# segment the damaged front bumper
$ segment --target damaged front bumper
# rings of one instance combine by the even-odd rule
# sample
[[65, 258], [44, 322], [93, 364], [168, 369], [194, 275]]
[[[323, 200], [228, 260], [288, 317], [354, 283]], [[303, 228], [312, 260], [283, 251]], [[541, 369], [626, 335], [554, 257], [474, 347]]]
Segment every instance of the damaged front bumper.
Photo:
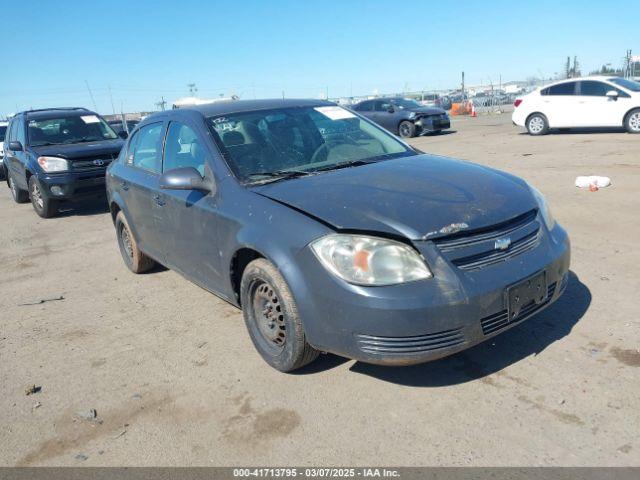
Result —
[[448, 115], [444, 114], [440, 115], [431, 115], [418, 118], [414, 123], [419, 130], [420, 134], [438, 131], [450, 128], [451, 124]]
[[[308, 249], [300, 253], [298, 260], [300, 278], [289, 280], [309, 342], [317, 349], [369, 363], [392, 365], [406, 365], [427, 362], [467, 349], [518, 324], [549, 306], [559, 298], [569, 282], [570, 244], [565, 231], [557, 224], [553, 230], [543, 235], [537, 247], [513, 259], [472, 272], [462, 271], [441, 256], [431, 241], [415, 242], [415, 246], [425, 258], [434, 275], [431, 279], [384, 287], [365, 287], [348, 284], [328, 273]], [[522, 309], [516, 317], [509, 319], [508, 288], [541, 273], [545, 274], [547, 291], [543, 302]]]

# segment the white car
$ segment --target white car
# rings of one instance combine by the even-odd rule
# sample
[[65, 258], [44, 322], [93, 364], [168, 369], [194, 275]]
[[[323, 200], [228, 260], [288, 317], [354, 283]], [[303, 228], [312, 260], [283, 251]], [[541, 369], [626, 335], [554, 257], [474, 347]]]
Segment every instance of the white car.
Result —
[[595, 76], [563, 80], [537, 90], [516, 99], [514, 103], [515, 108], [512, 117], [514, 124], [526, 127], [530, 135], [542, 135], [548, 133], [549, 129], [558, 128], [607, 127], [624, 127], [629, 133], [640, 133], [640, 83], [633, 80], [619, 77]]

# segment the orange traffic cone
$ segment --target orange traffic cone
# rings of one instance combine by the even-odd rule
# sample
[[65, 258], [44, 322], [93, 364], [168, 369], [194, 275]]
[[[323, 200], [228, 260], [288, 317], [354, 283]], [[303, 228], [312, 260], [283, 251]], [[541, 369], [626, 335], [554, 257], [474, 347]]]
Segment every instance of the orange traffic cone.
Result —
[[474, 103], [472, 101], [471, 103], [471, 117], [477, 117], [477, 114]]

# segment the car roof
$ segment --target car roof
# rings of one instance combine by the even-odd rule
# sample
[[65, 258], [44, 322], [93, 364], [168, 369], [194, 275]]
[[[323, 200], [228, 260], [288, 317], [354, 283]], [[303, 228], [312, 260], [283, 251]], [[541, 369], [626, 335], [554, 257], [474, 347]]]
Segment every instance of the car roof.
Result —
[[80, 115], [95, 115], [97, 114], [85, 108], [79, 107], [64, 107], [60, 108], [41, 109], [33, 110], [28, 110], [20, 113], [24, 114], [27, 118], [36, 120], [40, 119], [57, 118], [70, 117]]
[[328, 106], [335, 106], [336, 103], [322, 100], [304, 99], [263, 99], [261, 100], [235, 100], [221, 101], [208, 104], [190, 106], [177, 109], [177, 111], [194, 111], [199, 112], [206, 117], [225, 115], [236, 113], [264, 110], [282, 108], [309, 107]]

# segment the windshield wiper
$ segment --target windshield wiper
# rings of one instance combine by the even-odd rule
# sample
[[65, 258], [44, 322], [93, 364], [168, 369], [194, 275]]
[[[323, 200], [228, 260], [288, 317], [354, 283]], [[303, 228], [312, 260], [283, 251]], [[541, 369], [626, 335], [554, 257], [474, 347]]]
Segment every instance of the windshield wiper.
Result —
[[247, 175], [249, 177], [257, 177], [261, 176], [267, 178], [253, 182], [254, 183], [264, 183], [294, 178], [311, 175], [313, 172], [304, 171], [298, 170], [275, 170], [277, 171], [252, 172]]

